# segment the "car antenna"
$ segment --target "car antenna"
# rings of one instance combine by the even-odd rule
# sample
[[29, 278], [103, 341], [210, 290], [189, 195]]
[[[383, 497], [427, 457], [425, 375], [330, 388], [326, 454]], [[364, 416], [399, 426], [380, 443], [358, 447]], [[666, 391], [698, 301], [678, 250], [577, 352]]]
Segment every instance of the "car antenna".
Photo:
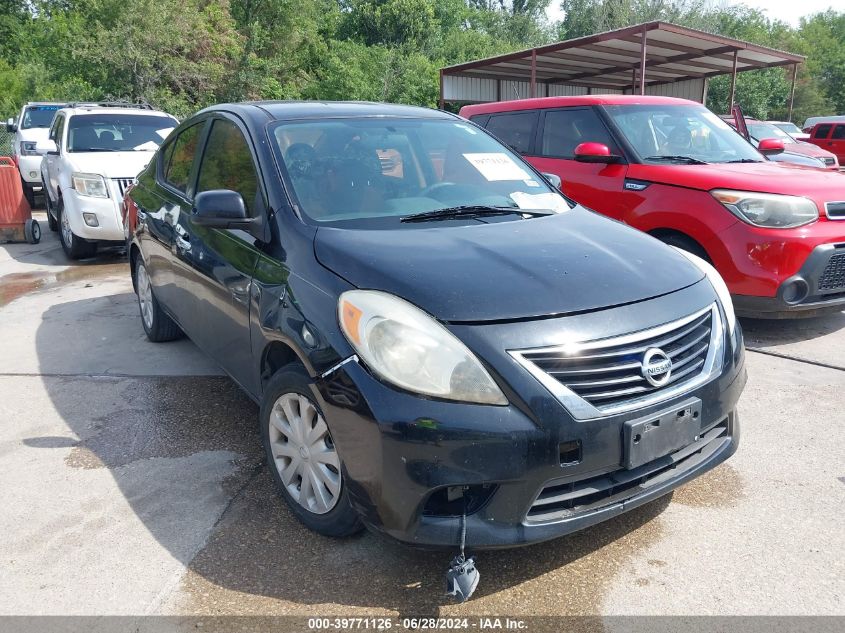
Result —
[[451, 562], [446, 574], [447, 588], [447, 595], [454, 596], [458, 602], [466, 602], [472, 595], [479, 583], [480, 575], [475, 565], [475, 556], [466, 558], [465, 553], [467, 512], [466, 495], [463, 494], [463, 510], [461, 521], [460, 552]]

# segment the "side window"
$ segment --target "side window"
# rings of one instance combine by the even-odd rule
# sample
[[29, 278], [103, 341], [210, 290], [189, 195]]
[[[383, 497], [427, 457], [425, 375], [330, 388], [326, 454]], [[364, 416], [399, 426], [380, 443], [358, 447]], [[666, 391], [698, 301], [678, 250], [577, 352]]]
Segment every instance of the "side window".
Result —
[[486, 128], [491, 115], [477, 115], [469, 117], [469, 120], [478, 125]]
[[49, 139], [54, 141], [58, 147], [61, 145], [61, 142], [64, 125], [64, 116], [57, 116], [53, 122], [50, 131], [49, 135]]
[[840, 124], [835, 127], [831, 136], [831, 139], [845, 139], [845, 124]]
[[257, 173], [247, 141], [237, 126], [229, 121], [217, 118], [213, 123], [200, 166], [197, 193], [217, 189], [227, 189], [240, 193], [249, 214], [255, 209], [259, 190]]
[[548, 110], [545, 114], [542, 138], [541, 155], [545, 156], [563, 158], [573, 158], [575, 148], [580, 144], [586, 142], [595, 142], [605, 144], [615, 153], [614, 144], [605, 126], [594, 110], [588, 108], [578, 109]]
[[516, 151], [522, 154], [527, 154], [531, 151], [531, 147], [538, 120], [538, 111], [533, 111], [493, 115], [489, 119], [486, 129]]
[[187, 190], [198, 141], [205, 122], [201, 122], [184, 129], [168, 146], [164, 152], [163, 168], [165, 181], [173, 187], [183, 192]]
[[829, 124], [824, 125], [819, 125], [815, 130], [813, 134], [813, 138], [827, 138], [830, 131], [833, 126]]

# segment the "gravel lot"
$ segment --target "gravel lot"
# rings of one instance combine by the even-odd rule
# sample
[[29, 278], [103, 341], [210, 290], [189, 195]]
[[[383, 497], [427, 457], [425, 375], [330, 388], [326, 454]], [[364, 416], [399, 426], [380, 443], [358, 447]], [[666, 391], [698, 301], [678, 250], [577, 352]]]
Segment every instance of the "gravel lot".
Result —
[[482, 582], [472, 602], [457, 606], [443, 596], [443, 577], [449, 554], [410, 550], [369, 534], [338, 542], [302, 529], [276, 496], [261, 460], [255, 406], [188, 340], [155, 346], [144, 339], [125, 260], [117, 253], [70, 267], [42, 214], [43, 243], [0, 245], [0, 470], [3, 474], [4, 509], [0, 516], [0, 614], [142, 615], [146, 614], [451, 615], [593, 615], [598, 614], [845, 615], [845, 533], [841, 525], [845, 503], [845, 313], [804, 321], [746, 322], [749, 382], [741, 403], [742, 441], [738, 453], [727, 463], [663, 499], [571, 537], [526, 549], [483, 553], [478, 558]]

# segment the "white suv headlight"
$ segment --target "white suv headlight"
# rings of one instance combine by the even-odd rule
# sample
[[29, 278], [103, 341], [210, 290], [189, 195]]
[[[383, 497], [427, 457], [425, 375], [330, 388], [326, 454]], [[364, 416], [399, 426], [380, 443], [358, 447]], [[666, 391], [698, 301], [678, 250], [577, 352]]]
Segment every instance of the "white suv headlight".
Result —
[[710, 193], [732, 213], [746, 223], [765, 228], [792, 228], [804, 225], [817, 220], [819, 216], [818, 208], [812, 200], [803, 197], [731, 190], [714, 190]]
[[673, 247], [704, 273], [714, 289], [725, 313], [730, 334], [732, 341], [736, 326], [736, 317], [730, 293], [723, 279], [716, 269], [706, 261], [695, 255], [677, 247]]
[[109, 197], [108, 189], [103, 176], [97, 174], [93, 174], [74, 172], [72, 175], [72, 186], [80, 195], [92, 197], [107, 198]]
[[341, 294], [338, 304], [338, 315], [342, 331], [362, 360], [382, 379], [400, 388], [420, 394], [456, 401], [498, 405], [507, 405], [507, 400], [481, 363], [464, 344], [433, 318], [418, 308], [395, 296], [384, 292], [363, 290], [354, 290]]
[[20, 156], [39, 156], [35, 148], [37, 143], [34, 141], [20, 141]]

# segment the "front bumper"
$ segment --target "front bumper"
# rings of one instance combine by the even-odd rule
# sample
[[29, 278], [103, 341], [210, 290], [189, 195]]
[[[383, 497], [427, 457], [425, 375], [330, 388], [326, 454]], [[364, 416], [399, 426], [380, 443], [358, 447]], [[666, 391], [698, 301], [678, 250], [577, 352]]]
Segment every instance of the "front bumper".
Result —
[[40, 190], [42, 186], [41, 175], [40, 169], [42, 160], [42, 156], [18, 156], [17, 161], [22, 180], [34, 190]]
[[[499, 548], [533, 543], [555, 538], [603, 521], [656, 498], [723, 462], [736, 450], [740, 433], [735, 407], [746, 380], [741, 333], [738, 328], [735, 342], [726, 349], [723, 371], [710, 381], [675, 398], [637, 410], [589, 420], [575, 420], [560, 402], [516, 363], [503, 371], [496, 362], [493, 369], [511, 390], [505, 390], [511, 404], [503, 407], [437, 402], [402, 393], [383, 384], [358, 363], [349, 362], [315, 383], [313, 391], [325, 414], [344, 465], [344, 474], [352, 502], [368, 527], [404, 542], [420, 546], [448, 546], [457, 544], [461, 525], [460, 511], [445, 503], [451, 493], [468, 486], [467, 544], [476, 548]], [[626, 421], [664, 411], [691, 397], [702, 400], [701, 429], [723, 429], [701, 449], [661, 457], [635, 470], [625, 470], [621, 465], [623, 457], [622, 428]], [[571, 484], [588, 487], [598, 480], [616, 479], [604, 498], [591, 497], [550, 520], [535, 520], [528, 515], [534, 501], [545, 487]], [[573, 441], [580, 442], [582, 453], [577, 463], [562, 463], [561, 446]], [[519, 328], [525, 324], [509, 324], [501, 326], [461, 326], [486, 330], [490, 341], [502, 341], [498, 328]], [[616, 316], [637, 313], [635, 307], [620, 309]], [[652, 301], [658, 310], [674, 299]], [[581, 315], [580, 322], [601, 317]]]
[[786, 318], [796, 316], [813, 316], [824, 313], [845, 310], [845, 239], [841, 242], [819, 245], [813, 249], [800, 269], [781, 283], [774, 297], [735, 296], [734, 301], [737, 314], [744, 316], [768, 318]]
[[[65, 189], [63, 193], [64, 210], [74, 234], [87, 240], [111, 242], [124, 241], [124, 229], [119, 206], [114, 197], [106, 198], [98, 198], [79, 195], [74, 189]], [[98, 226], [92, 227], [85, 223], [83, 213], [92, 213], [97, 217]]]

